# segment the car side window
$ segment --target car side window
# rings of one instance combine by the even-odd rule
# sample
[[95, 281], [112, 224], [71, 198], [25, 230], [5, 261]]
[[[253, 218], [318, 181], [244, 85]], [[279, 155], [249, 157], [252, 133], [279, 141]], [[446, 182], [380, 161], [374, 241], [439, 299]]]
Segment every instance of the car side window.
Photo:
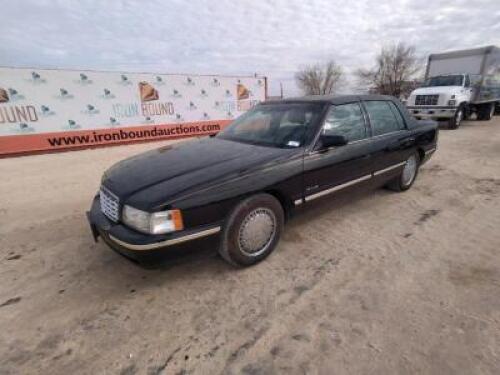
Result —
[[340, 105], [332, 106], [327, 114], [323, 128], [323, 133], [326, 135], [339, 135], [343, 136], [350, 142], [366, 138], [366, 128], [364, 119], [359, 103], [349, 103]]
[[400, 111], [397, 107], [393, 102], [388, 102], [390, 107], [393, 112], [393, 113], [396, 118], [397, 124], [398, 122], [399, 129], [405, 129], [405, 121]]
[[404, 123], [400, 123], [397, 119], [390, 106], [390, 102], [386, 101], [365, 101], [364, 104], [369, 116], [372, 129], [373, 136], [381, 135], [392, 132], [404, 129]]

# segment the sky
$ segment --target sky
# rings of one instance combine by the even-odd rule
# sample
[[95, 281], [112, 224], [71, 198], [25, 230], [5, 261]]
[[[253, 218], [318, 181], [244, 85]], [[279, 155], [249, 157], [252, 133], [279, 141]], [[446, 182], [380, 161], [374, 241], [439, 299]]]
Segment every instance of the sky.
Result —
[[269, 77], [270, 96], [279, 94], [281, 82], [286, 96], [300, 94], [293, 79], [296, 71], [302, 67], [332, 59], [342, 66], [346, 75], [344, 91], [356, 90], [355, 70], [362, 67], [370, 67], [382, 46], [401, 41], [415, 46], [418, 54], [424, 59], [430, 53], [495, 44], [500, 46], [500, 0], [465, 0], [441, 1], [403, 0], [395, 1], [279, 0], [275, 1], [247, 0], [186, 1], [160, 0], [82, 0], [78, 1], [34, 0], [0, 0], [0, 66], [105, 70], [137, 72], [206, 74], [259, 74]]

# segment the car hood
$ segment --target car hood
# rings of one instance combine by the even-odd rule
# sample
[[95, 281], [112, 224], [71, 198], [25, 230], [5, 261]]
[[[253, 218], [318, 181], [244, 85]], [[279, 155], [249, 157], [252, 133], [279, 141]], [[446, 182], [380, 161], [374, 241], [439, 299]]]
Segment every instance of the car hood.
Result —
[[411, 93], [412, 97], [414, 95], [427, 95], [442, 94], [446, 94], [450, 95], [455, 94], [463, 89], [461, 86], [437, 86], [435, 87], [422, 87], [415, 90]]
[[207, 137], [200, 139], [169, 145], [126, 159], [114, 165], [105, 172], [102, 183], [122, 201], [141, 209], [151, 209], [181, 195], [189, 193], [220, 182], [224, 176], [239, 175], [246, 172], [264, 167], [269, 162], [276, 163], [282, 158], [298, 151], [298, 149], [285, 149], [266, 147]]

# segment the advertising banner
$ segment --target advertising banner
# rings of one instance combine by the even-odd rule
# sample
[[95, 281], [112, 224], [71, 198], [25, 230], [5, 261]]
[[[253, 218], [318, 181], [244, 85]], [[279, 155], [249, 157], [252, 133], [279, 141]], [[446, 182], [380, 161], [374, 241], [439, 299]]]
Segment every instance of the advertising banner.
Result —
[[202, 135], [216, 133], [238, 116], [259, 102], [265, 100], [266, 90], [266, 78], [139, 73], [132, 73], [12, 68], [0, 68], [0, 155], [17, 154], [29, 152], [54, 150], [138, 141]]

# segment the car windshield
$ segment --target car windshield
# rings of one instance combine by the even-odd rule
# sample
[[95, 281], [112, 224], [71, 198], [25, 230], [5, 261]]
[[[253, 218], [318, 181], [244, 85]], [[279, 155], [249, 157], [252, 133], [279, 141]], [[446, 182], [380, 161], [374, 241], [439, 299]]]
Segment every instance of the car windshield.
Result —
[[437, 76], [427, 79], [424, 86], [426, 87], [445, 86], [462, 86], [463, 82], [463, 75], [446, 75], [444, 76]]
[[288, 148], [293, 148], [302, 146], [305, 142], [306, 136], [316, 122], [324, 105], [320, 103], [279, 103], [277, 104], [262, 104], [255, 107], [239, 117], [217, 135], [219, 138], [241, 142], [273, 147]]

